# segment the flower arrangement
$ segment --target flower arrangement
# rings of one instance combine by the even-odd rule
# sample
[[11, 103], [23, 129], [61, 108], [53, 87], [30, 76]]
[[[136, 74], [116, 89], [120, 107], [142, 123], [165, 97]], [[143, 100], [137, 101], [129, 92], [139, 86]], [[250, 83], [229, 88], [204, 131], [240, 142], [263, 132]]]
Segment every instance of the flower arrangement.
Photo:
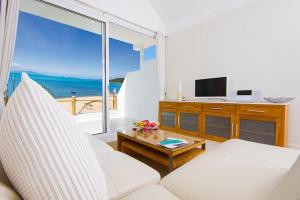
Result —
[[135, 127], [140, 130], [146, 131], [151, 130], [157, 130], [159, 126], [159, 122], [152, 121], [146, 120], [142, 120], [144, 121], [140, 121], [134, 122]]

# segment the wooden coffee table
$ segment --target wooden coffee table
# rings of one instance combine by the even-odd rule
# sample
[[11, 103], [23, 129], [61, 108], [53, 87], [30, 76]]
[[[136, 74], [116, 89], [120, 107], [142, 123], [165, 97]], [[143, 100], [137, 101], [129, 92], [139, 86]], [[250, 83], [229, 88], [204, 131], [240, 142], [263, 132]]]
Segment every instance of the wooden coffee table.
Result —
[[[189, 161], [198, 155], [205, 151], [205, 141], [204, 139], [188, 136], [181, 134], [168, 131], [160, 130], [144, 132], [140, 131], [128, 130], [123, 131], [118, 131], [117, 140], [118, 150], [128, 154], [139, 154], [163, 165], [168, 167], [169, 172], [178, 167]], [[188, 143], [187, 145], [174, 149], [170, 149], [159, 145], [159, 142], [164, 140], [169, 137], [178, 138], [186, 140]]]

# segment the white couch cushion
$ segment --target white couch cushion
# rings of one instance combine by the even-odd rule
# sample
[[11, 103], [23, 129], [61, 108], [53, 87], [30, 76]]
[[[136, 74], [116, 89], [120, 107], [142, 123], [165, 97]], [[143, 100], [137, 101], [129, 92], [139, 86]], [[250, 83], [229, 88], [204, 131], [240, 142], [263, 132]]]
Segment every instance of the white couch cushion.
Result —
[[212, 172], [206, 179], [206, 181], [203, 186], [203, 189], [200, 185], [204, 183], [199, 184], [201, 190], [195, 190], [194, 195], [199, 199], [215, 200], [224, 198], [234, 200], [265, 200], [269, 193], [280, 180], [280, 179], [284, 173], [284, 170], [273, 166], [266, 163], [256, 162], [252, 159], [246, 157], [238, 156], [234, 156], [226, 161]]
[[189, 200], [215, 200], [220, 199], [243, 200], [265, 200], [269, 194], [279, 182], [288, 169], [296, 159], [300, 152], [280, 148], [284, 153], [278, 153], [278, 147], [237, 140], [232, 140], [219, 145], [213, 150], [199, 156], [182, 167], [176, 170], [164, 178], [161, 182], [162, 185], [182, 199]]
[[161, 186], [159, 185], [149, 185], [151, 186], [144, 187], [137, 191], [132, 193], [121, 200], [181, 200], [173, 194], [172, 193]]
[[86, 133], [86, 134], [93, 149], [96, 154], [97, 154], [109, 151], [114, 151], [113, 148], [101, 140], [102, 139], [97, 138], [97, 136], [94, 136], [88, 133]]
[[270, 195], [268, 199], [271, 200], [284, 200], [282, 199], [289, 200], [299, 200], [300, 198], [300, 155], [297, 160], [292, 167], [286, 174], [281, 181], [275, 188]]
[[297, 158], [299, 154], [299, 150], [292, 149], [280, 147], [276, 147], [271, 145], [265, 145], [260, 143], [256, 143], [238, 139], [232, 139], [225, 142], [220, 145], [215, 149], [218, 151], [228, 152], [251, 158], [257, 160], [261, 162], [265, 162], [278, 167], [285, 169], [290, 169], [292, 165]]
[[88, 199], [92, 200], [99, 199], [107, 199], [106, 181], [100, 165], [90, 145], [86, 136], [73, 118], [39, 85], [25, 75], [22, 81], [10, 99], [2, 117], [0, 124], [0, 155], [3, 166], [13, 186], [24, 199], [75, 199]]
[[141, 162], [123, 153], [116, 151], [112, 151], [99, 154], [97, 156], [102, 166], [105, 173], [108, 184], [108, 191], [109, 199], [119, 199], [124, 197], [130, 193], [145, 186], [158, 183], [160, 180], [160, 176], [158, 172]]
[[0, 182], [0, 199], [3, 200], [21, 200], [20, 198], [14, 190], [10, 187]]
[[202, 190], [200, 187], [208, 180], [208, 176], [212, 173], [213, 169], [219, 166], [229, 158], [230, 154], [223, 152], [218, 153], [220, 154], [213, 154], [209, 152], [202, 154], [181, 167], [177, 169], [162, 179], [161, 184], [169, 190], [175, 194], [182, 199], [187, 199], [185, 200], [193, 199], [194, 194], [195, 190], [199, 189]]

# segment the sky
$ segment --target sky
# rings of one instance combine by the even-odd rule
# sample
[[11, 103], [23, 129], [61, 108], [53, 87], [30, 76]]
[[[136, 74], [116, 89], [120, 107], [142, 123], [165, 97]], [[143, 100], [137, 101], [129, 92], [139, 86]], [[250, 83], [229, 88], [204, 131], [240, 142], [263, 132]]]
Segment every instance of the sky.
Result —
[[[102, 79], [102, 68], [101, 63], [102, 57], [101, 52], [102, 44], [100, 35], [76, 28], [23, 12], [20, 12], [14, 56], [13, 61], [13, 67], [18, 71], [31, 71], [44, 74], [60, 76], [65, 76], [83, 78]], [[115, 78], [124, 77], [129, 72], [139, 70], [139, 52], [133, 50], [133, 45], [110, 38], [110, 79]], [[155, 46], [145, 49], [145, 60], [149, 60], [155, 58]]]

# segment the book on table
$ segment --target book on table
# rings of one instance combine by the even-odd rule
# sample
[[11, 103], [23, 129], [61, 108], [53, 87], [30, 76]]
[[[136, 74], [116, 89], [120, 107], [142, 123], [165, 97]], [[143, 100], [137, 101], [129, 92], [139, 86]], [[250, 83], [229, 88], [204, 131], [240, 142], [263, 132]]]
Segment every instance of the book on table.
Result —
[[159, 141], [159, 145], [160, 145], [167, 148], [172, 149], [178, 148], [184, 146], [188, 144], [189, 143], [185, 140], [177, 138], [172, 138], [170, 137], [166, 139], [160, 142]]

